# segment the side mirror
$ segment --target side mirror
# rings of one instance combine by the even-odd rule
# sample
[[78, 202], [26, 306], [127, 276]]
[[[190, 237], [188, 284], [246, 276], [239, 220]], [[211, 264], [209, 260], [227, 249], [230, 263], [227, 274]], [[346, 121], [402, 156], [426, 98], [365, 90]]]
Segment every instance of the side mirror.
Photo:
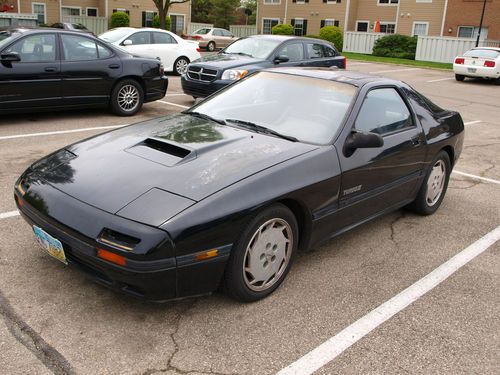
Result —
[[356, 149], [361, 148], [376, 148], [384, 146], [384, 141], [382, 137], [378, 134], [374, 133], [366, 133], [357, 131], [353, 131], [347, 138], [343, 148], [343, 152], [346, 157], [348, 157], [352, 155]]
[[13, 62], [17, 62], [21, 61], [21, 57], [20, 57], [19, 53], [15, 52], [7, 52], [9, 53], [4, 53], [0, 55], [0, 61], [3, 62], [11, 63]]
[[275, 57], [273, 61], [275, 64], [284, 63], [289, 61], [289, 57], [285, 55], [279, 55]]
[[128, 39], [122, 42], [123, 47], [124, 46], [128, 46], [133, 44], [132, 40]]

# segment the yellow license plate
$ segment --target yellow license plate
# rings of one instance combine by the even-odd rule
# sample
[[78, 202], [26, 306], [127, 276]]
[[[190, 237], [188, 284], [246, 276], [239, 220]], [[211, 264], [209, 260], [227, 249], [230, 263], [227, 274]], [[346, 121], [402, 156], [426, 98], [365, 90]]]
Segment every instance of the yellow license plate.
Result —
[[57, 239], [53, 237], [46, 232], [42, 229], [34, 225], [33, 224], [33, 229], [36, 238], [40, 245], [52, 256], [65, 264], [68, 264], [63, 247], [62, 243]]

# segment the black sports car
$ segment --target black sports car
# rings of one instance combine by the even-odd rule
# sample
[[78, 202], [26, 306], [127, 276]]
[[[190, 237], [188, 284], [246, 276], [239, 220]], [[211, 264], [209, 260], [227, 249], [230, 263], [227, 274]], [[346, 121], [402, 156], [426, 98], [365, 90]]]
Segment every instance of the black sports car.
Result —
[[163, 300], [210, 293], [221, 284], [230, 296], [243, 301], [253, 301], [267, 296], [284, 280], [298, 249], [306, 249], [382, 214], [406, 206], [421, 214], [431, 214], [438, 209], [445, 195], [450, 173], [462, 150], [464, 127], [460, 114], [440, 108], [402, 82], [358, 73], [318, 69], [297, 68], [262, 71], [243, 79], [183, 113], [148, 121], [103, 134], [66, 147], [35, 163], [16, 182], [15, 193], [17, 206], [45, 248], [57, 258], [86, 272], [99, 282], [121, 291], [151, 300]]
[[167, 78], [163, 73], [163, 67], [160, 61], [155, 59], [135, 57], [123, 50], [87, 34], [55, 29], [26, 29], [20, 28], [0, 31], [0, 113], [15, 112], [22, 110], [44, 111], [48, 110], [89, 107], [110, 107], [116, 114], [126, 116], [133, 115], [139, 111], [143, 103], [161, 99], [166, 93], [168, 82]]
[[189, 64], [186, 74], [181, 77], [181, 82], [184, 93], [195, 98], [208, 96], [220, 89], [256, 71], [276, 67], [331, 67], [346, 68], [346, 58], [339, 53], [334, 45], [324, 40], [309, 38], [278, 35], [256, 35], [237, 40], [217, 54], [206, 56]]

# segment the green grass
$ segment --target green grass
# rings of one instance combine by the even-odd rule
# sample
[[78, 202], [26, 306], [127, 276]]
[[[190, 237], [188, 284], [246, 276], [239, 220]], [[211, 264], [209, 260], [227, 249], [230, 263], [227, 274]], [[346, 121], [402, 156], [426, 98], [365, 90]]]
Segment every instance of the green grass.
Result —
[[[376, 56], [356, 53], [346, 52], [341, 53], [346, 56], [349, 61], [349, 59], [356, 60], [360, 60], [364, 61], [385, 63], [394, 64], [414, 66], [433, 68], [452, 70], [454, 65], [450, 63], [440, 63], [436, 62], [420, 61], [404, 59], [387, 57]], [[350, 62], [347, 62], [348, 67]]]

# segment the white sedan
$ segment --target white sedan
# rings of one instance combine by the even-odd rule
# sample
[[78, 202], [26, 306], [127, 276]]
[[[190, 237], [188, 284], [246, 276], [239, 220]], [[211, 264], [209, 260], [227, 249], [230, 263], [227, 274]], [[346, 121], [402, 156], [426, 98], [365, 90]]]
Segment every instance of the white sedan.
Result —
[[173, 72], [179, 75], [185, 72], [189, 63], [201, 57], [200, 50], [198, 43], [193, 41], [187, 41], [183, 39], [171, 32], [155, 28], [138, 28], [122, 27], [113, 29], [99, 35], [99, 38], [122, 48], [135, 55], [160, 59], [164, 66], [165, 71]]
[[455, 77], [457, 81], [463, 81], [466, 77], [491, 79], [496, 80], [496, 84], [500, 84], [500, 48], [484, 47], [476, 47], [455, 58], [453, 66]]

